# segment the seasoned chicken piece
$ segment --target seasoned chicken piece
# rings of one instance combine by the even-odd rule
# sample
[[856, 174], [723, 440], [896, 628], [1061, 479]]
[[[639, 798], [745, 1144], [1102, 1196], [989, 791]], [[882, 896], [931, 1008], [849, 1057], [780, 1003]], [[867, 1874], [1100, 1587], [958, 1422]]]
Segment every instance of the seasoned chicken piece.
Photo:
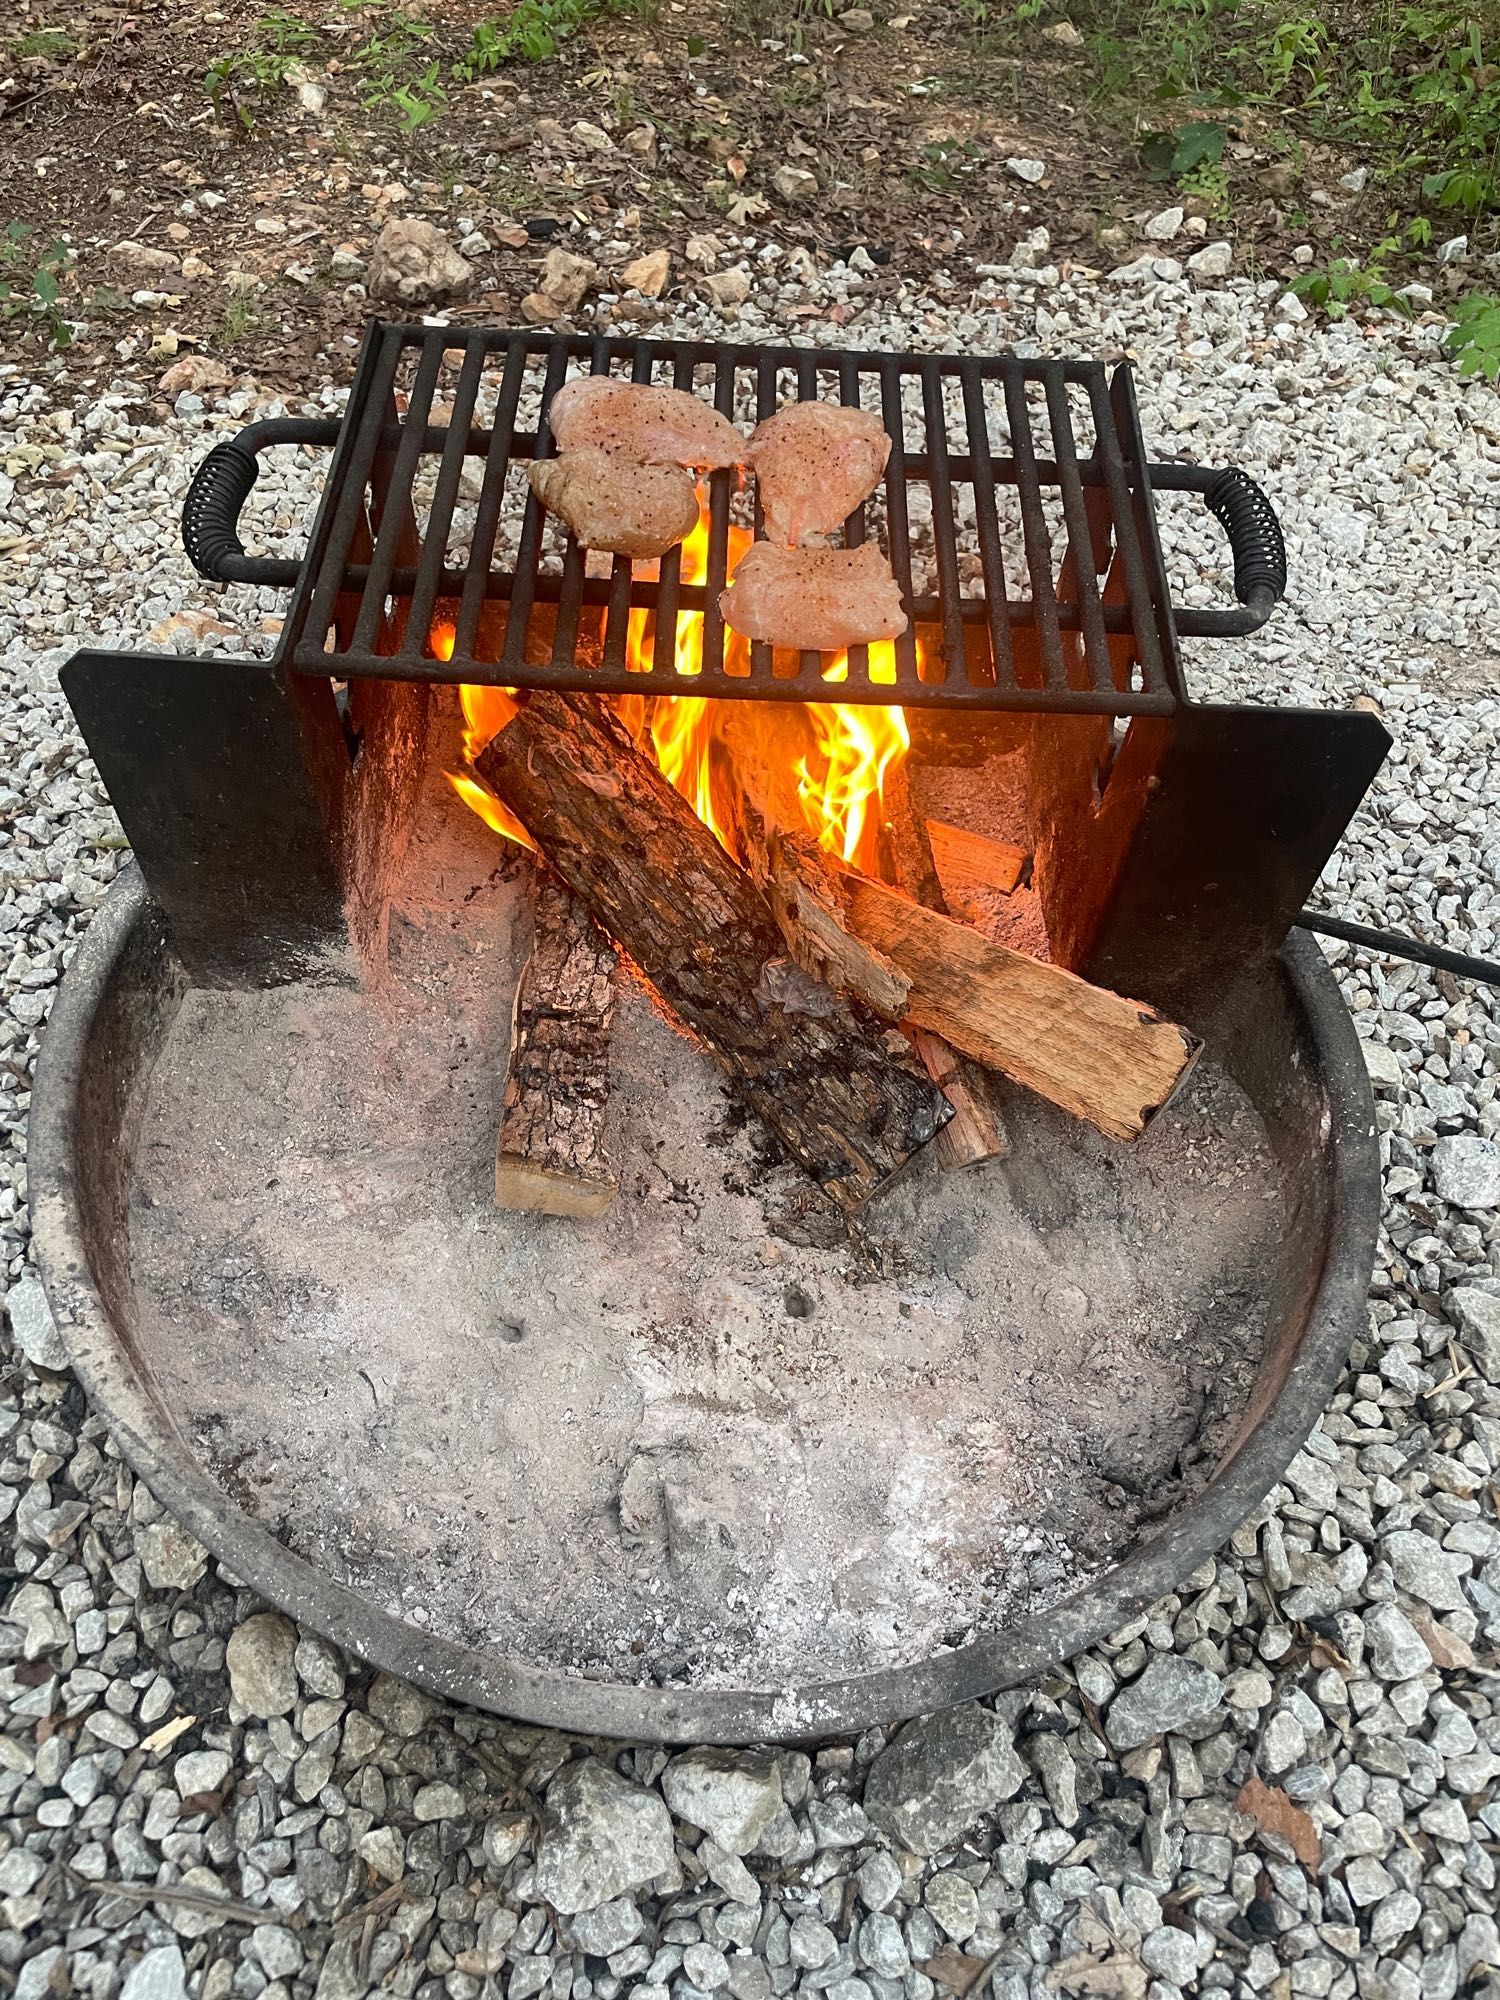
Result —
[[661, 557], [699, 523], [698, 499], [692, 477], [677, 465], [633, 463], [594, 446], [583, 446], [551, 459], [533, 460], [527, 469], [530, 486], [543, 505], [559, 516], [584, 547], [641, 559]]
[[787, 545], [819, 541], [838, 529], [849, 514], [873, 492], [885, 469], [892, 440], [880, 421], [868, 411], [823, 402], [805, 401], [790, 403], [757, 426], [750, 439], [747, 459], [756, 474], [769, 537]]
[[764, 541], [754, 543], [738, 564], [729, 588], [720, 595], [720, 609], [726, 623], [742, 636], [781, 647], [822, 651], [839, 651], [856, 644], [895, 637], [906, 630], [907, 622], [895, 577], [877, 545], [869, 541], [852, 550], [820, 548], [789, 549]]
[[547, 419], [560, 452], [584, 446], [597, 446], [637, 462], [674, 464], [698, 470], [720, 469], [744, 462], [746, 444], [742, 434], [711, 406], [692, 395], [674, 389], [630, 383], [606, 376], [581, 376], [562, 385], [548, 406]]

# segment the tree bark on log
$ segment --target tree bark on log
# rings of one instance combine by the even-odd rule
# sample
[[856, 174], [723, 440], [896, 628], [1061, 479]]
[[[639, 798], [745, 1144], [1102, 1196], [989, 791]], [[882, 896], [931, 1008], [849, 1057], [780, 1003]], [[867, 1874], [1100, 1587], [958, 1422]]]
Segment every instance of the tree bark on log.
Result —
[[674, 1014], [704, 1042], [753, 1111], [823, 1188], [848, 1211], [857, 1207], [929, 1140], [952, 1113], [946, 1100], [877, 1019], [811, 978], [790, 960], [765, 894], [725, 851], [601, 700], [536, 691], [478, 759], [478, 773], [516, 814], [556, 871], [639, 967]]
[[617, 954], [581, 904], [548, 868], [535, 870], [533, 950], [517, 986], [503, 1115], [497, 1142], [495, 1203], [505, 1209], [592, 1219], [605, 1211], [619, 1187], [604, 1147], [603, 1121], [609, 1093], [609, 1044], [616, 989]]

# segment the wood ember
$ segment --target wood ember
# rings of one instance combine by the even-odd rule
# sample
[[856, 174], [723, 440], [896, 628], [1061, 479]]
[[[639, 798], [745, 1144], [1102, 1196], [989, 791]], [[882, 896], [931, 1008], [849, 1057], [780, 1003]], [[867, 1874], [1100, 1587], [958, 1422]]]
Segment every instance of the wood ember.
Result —
[[952, 1113], [943, 1095], [858, 1003], [847, 1002], [790, 960], [764, 892], [728, 855], [650, 759], [638, 751], [611, 708], [597, 699], [536, 691], [478, 759], [479, 774], [519, 817], [551, 865], [646, 975], [665, 1003], [710, 1049], [750, 1107], [823, 1188], [849, 1211], [858, 1206], [930, 1139]]
[[503, 1116], [497, 1143], [495, 1202], [499, 1208], [587, 1218], [603, 1214], [619, 1186], [605, 1151], [603, 1125], [609, 1090], [609, 1045], [616, 990], [617, 954], [583, 906], [550, 870], [539, 868], [535, 877], [533, 951], [517, 988]]

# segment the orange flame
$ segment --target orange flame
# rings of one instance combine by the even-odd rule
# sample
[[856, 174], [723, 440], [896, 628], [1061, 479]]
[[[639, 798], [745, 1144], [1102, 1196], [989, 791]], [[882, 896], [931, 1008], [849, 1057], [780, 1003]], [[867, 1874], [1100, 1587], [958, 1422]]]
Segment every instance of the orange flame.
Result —
[[[909, 750], [910, 734], [900, 706], [819, 702], [804, 704], [816, 747], [797, 765], [798, 793], [809, 828], [825, 850], [874, 875], [880, 804], [887, 773]], [[722, 704], [701, 696], [675, 695], [656, 698], [642, 727], [643, 704], [628, 696], [621, 706], [639, 735], [648, 733], [659, 768], [726, 848], [733, 846], [713, 806], [713, 774], [717, 758], [728, 754], [721, 742]], [[517, 710], [506, 690], [465, 684], [459, 690], [465, 721], [464, 756], [469, 763]], [[474, 780], [449, 773], [456, 792], [497, 831], [532, 847], [530, 838], [494, 796]], [[677, 622], [674, 664], [678, 675], [691, 678], [702, 672], [703, 616], [684, 613]], [[655, 614], [640, 608], [630, 613], [625, 660], [630, 671], [647, 673], [653, 665]], [[680, 575], [685, 584], [704, 584], [708, 571], [708, 513], [700, 503], [700, 522], [682, 544]], [[889, 684], [895, 682], [895, 647], [887, 640], [869, 646], [870, 679]], [[725, 630], [725, 665], [730, 674], [749, 672], [748, 641]], [[729, 574], [754, 539], [747, 530], [730, 525], [727, 552]], [[454, 638], [452, 625], [437, 623], [429, 636], [435, 658], [452, 657]], [[848, 654], [840, 653], [824, 669], [823, 680], [833, 685], [848, 677]]]
[[[519, 710], [511, 690], [502, 687], [461, 683], [459, 693], [465, 727], [461, 738], [464, 764], [471, 766], [483, 750]], [[471, 775], [449, 771], [444, 774], [460, 799], [495, 832], [535, 852], [537, 847], [524, 827], [493, 792]], [[451, 622], [439, 620], [433, 624], [428, 639], [435, 659], [451, 660], [456, 642], [456, 628]]]

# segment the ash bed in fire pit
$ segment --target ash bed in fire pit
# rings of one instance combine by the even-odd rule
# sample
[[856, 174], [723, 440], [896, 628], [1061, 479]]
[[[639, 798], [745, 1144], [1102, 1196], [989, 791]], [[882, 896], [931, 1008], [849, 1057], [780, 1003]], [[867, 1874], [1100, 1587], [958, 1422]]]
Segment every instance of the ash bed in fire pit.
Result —
[[[1169, 1009], [1207, 1051], [1142, 1141], [1124, 1144], [1013, 1085], [1001, 1091], [1005, 1146], [973, 1172], [945, 1172], [929, 1145], [851, 1215], [826, 1199], [626, 965], [612, 1028], [605, 1138], [619, 1190], [589, 1221], [496, 1208], [494, 1157], [517, 983], [528, 954], [533, 866], [459, 802], [460, 706], [435, 684], [681, 692], [680, 618], [703, 627], [692, 687], [715, 696], [810, 694], [818, 662], [731, 657], [707, 593], [669, 560], [656, 578], [593, 578], [570, 544], [549, 568], [534, 506], [505, 521], [506, 459], [545, 446], [545, 405], [573, 357], [609, 367], [614, 346], [478, 333], [451, 355], [446, 332], [373, 334], [277, 663], [79, 655], [66, 685], [142, 864], [97, 917], [57, 999], [38, 1077], [29, 1165], [36, 1235], [51, 1299], [84, 1381], [147, 1482], [236, 1573], [362, 1657], [507, 1714], [622, 1734], [729, 1741], [849, 1730], [994, 1688], [1074, 1652], [1186, 1577], [1250, 1512], [1318, 1416], [1361, 1308], [1378, 1204], [1371, 1103], [1354, 1034], [1317, 952], [1285, 931], [1384, 746], [1373, 718], [1195, 707], [1184, 690], [1128, 380], [1030, 365], [844, 356], [835, 378], [855, 398], [867, 361], [899, 428], [903, 369], [917, 385], [925, 437], [900, 460], [870, 524], [889, 548], [913, 622], [890, 678], [851, 653], [841, 696], [921, 711], [904, 777], [918, 819], [1020, 844], [1030, 863], [985, 922], [1027, 953]], [[782, 358], [671, 349], [679, 386], [707, 366], [729, 413], [745, 372], [766, 396]], [[714, 476], [702, 556], [711, 585], [732, 541], [731, 478]], [[483, 459], [463, 570], [449, 573], [466, 450]], [[1006, 598], [1003, 492], [1036, 595]], [[1011, 435], [979, 451], [986, 394], [998, 385]], [[1057, 452], [1021, 433], [1033, 376]], [[457, 375], [450, 429], [427, 422], [443, 369]], [[540, 430], [516, 429], [530, 368], [541, 375]], [[1071, 443], [1068, 391], [1092, 412], [1087, 453]], [[417, 357], [404, 426], [393, 386], [405, 352]], [[953, 389], [966, 421], [958, 451], [943, 436]], [[660, 359], [640, 342], [626, 348], [638, 380]], [[1057, 548], [1040, 504], [1055, 486]]]

